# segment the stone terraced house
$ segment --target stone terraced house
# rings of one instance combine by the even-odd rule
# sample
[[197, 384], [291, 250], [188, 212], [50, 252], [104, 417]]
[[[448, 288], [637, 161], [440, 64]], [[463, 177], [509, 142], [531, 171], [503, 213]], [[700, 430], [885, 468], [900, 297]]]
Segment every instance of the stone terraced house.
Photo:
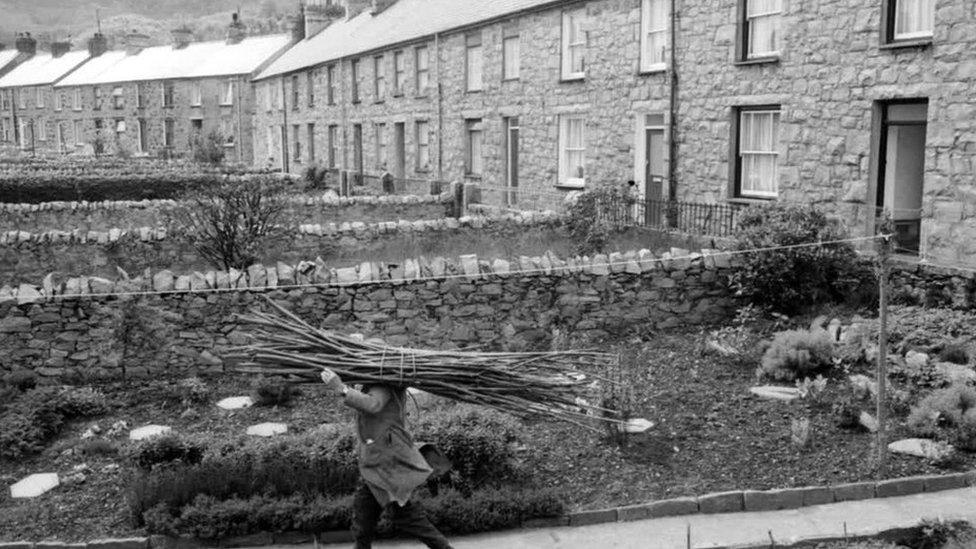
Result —
[[[42, 151], [56, 147], [55, 96], [53, 85], [59, 80], [78, 68], [95, 55], [89, 50], [71, 51], [69, 42], [53, 42], [49, 53], [36, 54], [36, 40], [25, 35], [18, 39], [17, 49], [23, 60], [0, 78], [0, 148], [19, 148], [25, 151]], [[96, 49], [101, 42], [95, 36], [91, 43]]]
[[188, 32], [175, 30], [173, 45], [147, 47], [148, 36], [134, 34], [127, 36], [125, 50], [109, 51], [85, 64], [55, 85], [55, 137], [51, 147], [63, 153], [87, 147], [98, 153], [125, 151], [132, 154], [158, 156], [183, 156], [190, 152], [193, 137], [219, 132], [225, 147], [226, 159], [231, 162], [248, 163], [252, 161], [251, 125], [254, 109], [253, 87], [249, 85], [250, 77], [286, 48], [290, 42], [288, 34], [248, 37], [235, 33], [233, 24], [228, 40], [191, 43]]
[[[667, 44], [665, 0], [595, 0], [580, 2], [529, 0], [414, 0], [350, 2], [307, 5], [299, 42], [258, 75], [255, 158], [297, 173], [312, 164], [376, 176], [386, 170], [398, 178], [479, 182], [486, 197], [500, 202], [530, 201], [536, 192], [556, 199], [567, 191], [598, 184], [644, 181], [647, 173], [664, 176], [666, 113], [668, 109], [665, 55]], [[519, 195], [500, 190], [519, 187]]]
[[874, 235], [877, 212], [883, 208], [893, 212], [900, 249], [941, 264], [976, 264], [976, 2], [969, 0], [826, 0], [797, 2], [786, 0], [680, 0], [680, 22], [677, 30], [678, 114], [677, 191], [679, 199], [702, 202], [760, 203], [770, 200], [821, 204], [845, 222], [855, 235]]

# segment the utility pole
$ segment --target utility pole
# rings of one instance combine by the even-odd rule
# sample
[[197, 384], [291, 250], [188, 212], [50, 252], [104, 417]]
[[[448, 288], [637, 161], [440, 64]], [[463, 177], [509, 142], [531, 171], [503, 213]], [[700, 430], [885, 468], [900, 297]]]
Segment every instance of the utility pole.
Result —
[[885, 474], [887, 457], [887, 428], [886, 424], [887, 406], [887, 357], [888, 335], [888, 307], [890, 276], [890, 261], [892, 250], [893, 222], [889, 212], [885, 211], [880, 227], [881, 238], [878, 243], [879, 319], [878, 359], [877, 370], [877, 385], [876, 412], [878, 427], [876, 442], [877, 460], [877, 472], [879, 478]]

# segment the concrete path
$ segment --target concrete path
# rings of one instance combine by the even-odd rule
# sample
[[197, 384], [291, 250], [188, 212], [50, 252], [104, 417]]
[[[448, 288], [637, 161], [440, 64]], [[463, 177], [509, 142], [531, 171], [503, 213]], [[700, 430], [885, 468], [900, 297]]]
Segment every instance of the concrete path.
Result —
[[[961, 519], [976, 522], [976, 487], [964, 489], [911, 496], [840, 503], [785, 511], [712, 515], [698, 515], [586, 526], [521, 530], [454, 538], [451, 543], [458, 549], [686, 549], [687, 527], [691, 527], [692, 547], [699, 549], [769, 544], [770, 531], [777, 544], [788, 544], [809, 539], [843, 536], [845, 521], [849, 536], [872, 535], [886, 530], [915, 526], [923, 519]], [[402, 549], [424, 547], [416, 541], [376, 542], [376, 549]], [[320, 549], [347, 549], [350, 544], [320, 545]]]

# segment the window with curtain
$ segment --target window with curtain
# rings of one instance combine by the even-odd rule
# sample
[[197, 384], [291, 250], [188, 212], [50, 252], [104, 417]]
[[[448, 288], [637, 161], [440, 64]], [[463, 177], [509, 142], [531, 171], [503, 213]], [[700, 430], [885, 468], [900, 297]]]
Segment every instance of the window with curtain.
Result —
[[484, 130], [483, 121], [480, 119], [470, 119], [465, 121], [466, 127], [466, 150], [465, 161], [466, 175], [471, 176], [480, 176], [483, 172], [483, 152]]
[[585, 63], [586, 33], [584, 27], [585, 8], [562, 13], [562, 79], [580, 79], [585, 77]]
[[23, 110], [27, 108], [27, 95], [28, 93], [26, 89], [21, 89], [16, 92], [18, 101], [18, 108]]
[[503, 41], [503, 80], [509, 80], [519, 79], [520, 75], [520, 36], [516, 34], [511, 36], [507, 36]]
[[315, 101], [315, 70], [311, 70], [306, 73], [306, 94], [307, 104], [309, 108], [314, 107]]
[[36, 123], [36, 127], [37, 139], [40, 141], [47, 141], [47, 128], [46, 121], [40, 118]]
[[315, 143], [315, 127], [314, 123], [308, 123], [306, 128], [307, 132], [307, 140], [308, 158], [310, 162], [314, 162], [316, 160]]
[[299, 77], [296, 73], [296, 75], [292, 75], [291, 82], [291, 106], [292, 110], [299, 110], [299, 99], [300, 95], [299, 88]]
[[406, 64], [404, 52], [402, 50], [394, 52], [394, 95], [400, 95], [404, 94], [405, 82]]
[[93, 94], [93, 110], [101, 110], [103, 102], [102, 91], [100, 87], [96, 86], [92, 88]]
[[586, 149], [585, 132], [585, 120], [583, 116], [577, 115], [564, 115], [559, 118], [559, 171], [558, 176], [560, 185], [566, 186], [581, 187], [585, 184], [585, 153]]
[[641, 16], [641, 56], [640, 63], [642, 71], [664, 70], [666, 64], [666, 55], [668, 44], [668, 13], [667, 0], [643, 0]]
[[889, 16], [893, 24], [888, 40], [904, 40], [928, 38], [933, 35], [935, 23], [935, 0], [889, 0]]
[[430, 81], [430, 69], [429, 48], [426, 46], [421, 46], [415, 49], [416, 59], [416, 79], [417, 95], [424, 96], [428, 92]]
[[72, 105], [73, 110], [80, 111], [82, 108], [82, 96], [80, 87], [73, 90]]
[[416, 136], [415, 140], [416, 146], [416, 155], [415, 164], [417, 172], [428, 171], [430, 168], [430, 146], [429, 121], [416, 121]]
[[469, 35], [466, 39], [466, 91], [480, 91], [483, 87], [483, 54], [481, 37], [480, 33]]
[[221, 104], [227, 106], [233, 105], [234, 101], [235, 89], [234, 80], [228, 80], [223, 83], [222, 89], [221, 100]]
[[124, 89], [120, 86], [114, 87], [112, 92], [113, 106], [115, 110], [121, 110], [125, 108]]
[[57, 111], [61, 111], [63, 108], [63, 102], [64, 104], [62, 93], [61, 91], [54, 91], [54, 109]]
[[45, 95], [44, 90], [41, 86], [36, 89], [36, 108], [40, 109], [45, 107]]
[[745, 4], [745, 33], [746, 41], [745, 46], [746, 58], [758, 58], [778, 55], [780, 48], [782, 0], [743, 0]]
[[72, 135], [75, 143], [79, 144], [82, 142], [82, 138], [81, 121], [79, 120], [72, 120]]
[[175, 121], [172, 119], [166, 119], [164, 122], [164, 127], [163, 142], [165, 147], [171, 147], [174, 145], [175, 133]]
[[190, 96], [191, 106], [197, 107], [202, 106], [202, 102], [203, 97], [202, 86], [200, 82], [193, 82], [191, 85], [191, 92]]
[[351, 79], [351, 99], [353, 103], [357, 103], [361, 101], [360, 94], [359, 77], [360, 79], [360, 64], [359, 60], [353, 60], [350, 65]]
[[746, 197], [772, 198], [778, 195], [778, 164], [779, 148], [778, 131], [780, 112], [778, 108], [764, 108], [762, 109], [744, 109], [739, 112], [738, 159], [739, 166], [738, 175], [738, 195]]

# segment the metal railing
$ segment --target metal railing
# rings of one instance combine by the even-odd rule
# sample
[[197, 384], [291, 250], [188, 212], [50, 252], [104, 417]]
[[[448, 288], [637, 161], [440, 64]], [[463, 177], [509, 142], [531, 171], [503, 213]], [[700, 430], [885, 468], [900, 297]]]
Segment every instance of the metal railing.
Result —
[[638, 226], [673, 232], [707, 236], [724, 237], [732, 236], [737, 226], [739, 213], [743, 210], [744, 206], [732, 204], [716, 204], [633, 198], [622, 196], [601, 200], [598, 206], [599, 215], [605, 220], [617, 226]]

